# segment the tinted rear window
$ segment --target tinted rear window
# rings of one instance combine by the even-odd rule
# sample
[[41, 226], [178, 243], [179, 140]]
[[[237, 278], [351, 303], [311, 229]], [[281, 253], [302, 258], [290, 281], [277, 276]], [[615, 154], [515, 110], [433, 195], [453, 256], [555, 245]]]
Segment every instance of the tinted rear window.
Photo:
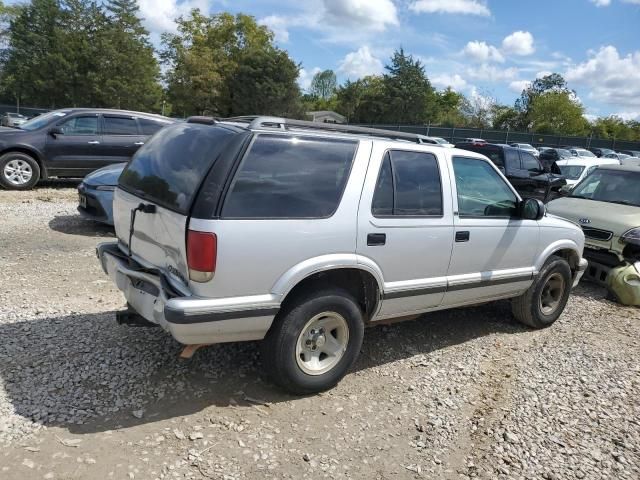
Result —
[[331, 216], [336, 210], [344, 190], [357, 146], [357, 140], [323, 139], [315, 137], [280, 135], [259, 135], [241, 163], [222, 210], [222, 218], [321, 218]]
[[202, 180], [211, 166], [234, 132], [225, 128], [195, 124], [181, 123], [169, 126], [161, 133], [153, 137], [137, 152], [120, 177], [119, 184], [125, 190], [183, 214], [188, 212], [194, 196]]
[[138, 118], [138, 123], [140, 127], [142, 135], [152, 135], [163, 127], [168, 125], [170, 123], [156, 121], [148, 119], [142, 118]]
[[104, 135], [138, 135], [138, 128], [135, 119], [126, 117], [116, 117], [104, 116]]

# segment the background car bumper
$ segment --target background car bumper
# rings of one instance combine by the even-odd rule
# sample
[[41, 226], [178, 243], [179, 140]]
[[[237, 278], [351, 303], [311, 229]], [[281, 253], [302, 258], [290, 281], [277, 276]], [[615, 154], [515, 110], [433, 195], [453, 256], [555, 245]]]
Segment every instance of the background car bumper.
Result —
[[157, 324], [170, 333], [179, 343], [188, 344], [219, 343], [263, 339], [280, 307], [279, 300], [274, 295], [266, 295], [217, 299], [203, 299], [175, 292], [161, 272], [153, 273], [136, 264], [131, 265], [115, 243], [104, 243], [97, 246], [97, 254], [104, 270], [123, 293], [132, 309], [150, 322]]
[[78, 191], [79, 195], [84, 195], [86, 199], [86, 206], [79, 204], [78, 211], [83, 217], [87, 219], [104, 223], [113, 226], [113, 191], [96, 189], [95, 186], [89, 185], [82, 182], [78, 187]]

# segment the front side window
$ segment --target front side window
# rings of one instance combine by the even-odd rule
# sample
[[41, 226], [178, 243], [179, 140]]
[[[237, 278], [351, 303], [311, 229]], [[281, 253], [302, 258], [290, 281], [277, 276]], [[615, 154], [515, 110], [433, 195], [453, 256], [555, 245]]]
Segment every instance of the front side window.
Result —
[[386, 154], [381, 167], [372, 204], [372, 212], [375, 217], [396, 216], [443, 216], [443, 206], [440, 174], [436, 157], [428, 153], [392, 150]]
[[138, 128], [134, 118], [126, 117], [120, 117], [104, 116], [104, 135], [138, 135]]
[[515, 213], [517, 205], [517, 198], [505, 182], [488, 163], [482, 160], [462, 157], [453, 157], [453, 164], [457, 189], [458, 209], [460, 218], [469, 217], [510, 217]]
[[74, 117], [63, 123], [60, 127], [65, 135], [98, 135], [98, 116], [77, 116], [79, 117]]
[[537, 173], [543, 171], [538, 161], [534, 156], [530, 154], [525, 152], [521, 152], [522, 169], [533, 173]]
[[354, 140], [328, 139], [309, 136], [274, 135], [258, 135], [254, 142], [242, 161], [225, 201], [222, 211], [222, 217], [239, 219], [246, 218], [262, 219], [299, 218], [325, 218], [331, 216], [337, 209], [347, 181], [358, 143]]

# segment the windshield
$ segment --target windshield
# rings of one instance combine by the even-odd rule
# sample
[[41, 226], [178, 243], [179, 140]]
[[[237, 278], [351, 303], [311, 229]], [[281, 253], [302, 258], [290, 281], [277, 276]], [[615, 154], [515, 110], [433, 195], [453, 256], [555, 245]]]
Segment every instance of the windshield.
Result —
[[36, 117], [20, 125], [20, 129], [25, 130], [31, 131], [36, 130], [45, 126], [56, 119], [66, 116], [68, 112], [64, 111], [54, 111]]
[[8, 116], [14, 118], [26, 118], [22, 115], [17, 113], [8, 113]]
[[572, 156], [571, 152], [567, 150], [563, 149], [556, 149], [557, 152], [560, 158], [571, 158]]
[[584, 166], [569, 165], [559, 166], [562, 175], [566, 178], [570, 180], [577, 180], [583, 172], [585, 168]]
[[570, 196], [605, 202], [612, 203], [640, 206], [640, 189], [636, 188], [640, 181], [640, 172], [635, 172], [620, 170], [597, 169], [589, 175], [575, 188]]
[[446, 144], [448, 143], [445, 139], [438, 137], [432, 137], [433, 140], [439, 144]]

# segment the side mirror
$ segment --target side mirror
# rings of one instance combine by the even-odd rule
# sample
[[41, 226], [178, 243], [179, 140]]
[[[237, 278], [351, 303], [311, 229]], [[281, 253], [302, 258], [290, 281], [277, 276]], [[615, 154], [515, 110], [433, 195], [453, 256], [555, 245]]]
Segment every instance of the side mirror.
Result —
[[55, 138], [56, 138], [57, 135], [63, 135], [64, 133], [61, 127], [55, 126], [50, 129], [49, 129], [48, 133]]
[[539, 220], [543, 218], [546, 210], [544, 203], [537, 199], [529, 198], [521, 201], [521, 218], [527, 220]]

